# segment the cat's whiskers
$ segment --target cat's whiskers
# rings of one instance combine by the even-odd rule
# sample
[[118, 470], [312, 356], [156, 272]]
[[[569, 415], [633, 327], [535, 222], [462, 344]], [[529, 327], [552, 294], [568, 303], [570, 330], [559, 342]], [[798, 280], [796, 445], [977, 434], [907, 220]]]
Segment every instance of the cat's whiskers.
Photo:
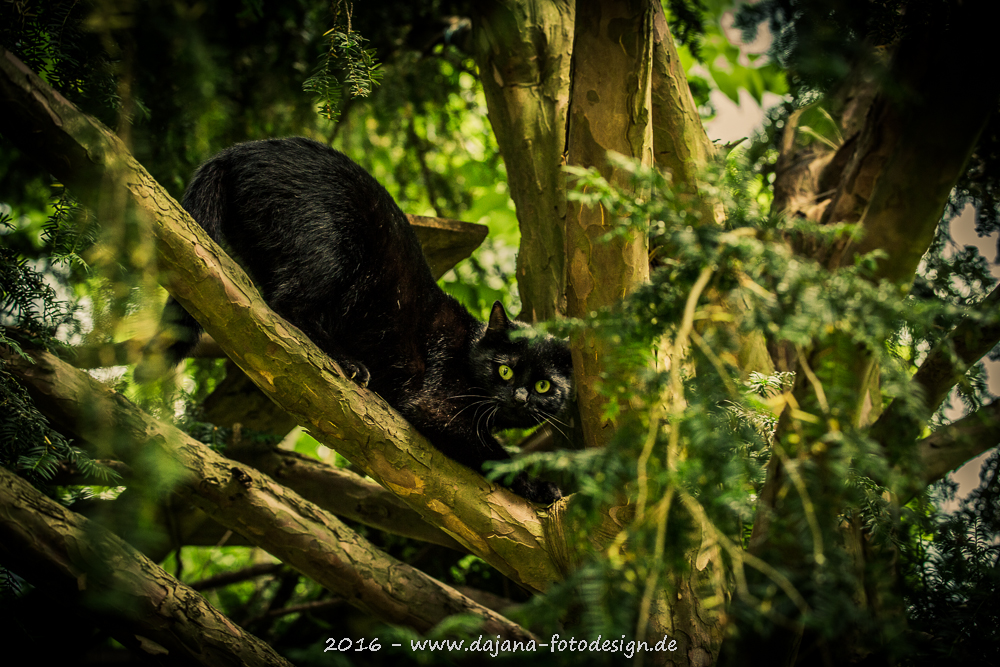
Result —
[[559, 422], [568, 428], [568, 425], [560, 421], [553, 416], [540, 409], [534, 408], [533, 407], [532, 412], [542, 417], [542, 420], [561, 434], [564, 438], [569, 439], [568, 435], [561, 429], [557, 426], [556, 422]]
[[487, 413], [486, 422], [487, 432], [492, 434], [493, 428], [490, 423], [495, 417], [499, 410], [499, 404], [494, 404], [492, 411]]
[[483, 436], [483, 432], [479, 425], [485, 420], [486, 432], [488, 436], [493, 431], [490, 427], [490, 419], [499, 411], [499, 404], [493, 404], [492, 409], [480, 414], [477, 409], [476, 432], [482, 444], [487, 445], [486, 439]]
[[553, 421], [551, 422], [556, 422], [569, 429], [569, 425], [565, 422], [559, 419], [552, 414], [543, 411], [539, 409], [538, 411], [543, 414], [544, 414], [547, 419]]
[[[473, 402], [467, 405], [453, 415], [446, 425], [446, 427], [450, 425], [460, 414], [471, 407], [477, 407], [486, 404], [488, 404], [491, 399], [488, 397], [481, 397], [480, 396], [481, 400]], [[478, 408], [477, 411], [478, 414]]]
[[[451, 400], [463, 398], [477, 398], [482, 400], [473, 402], [460, 409], [458, 412], [453, 415], [446, 425], [446, 428], [463, 412], [469, 408], [481, 405], [490, 401], [493, 398], [487, 394], [462, 394], [458, 395], [453, 395], [448, 398], [449, 402]], [[487, 392], [487, 390], [482, 387], [476, 386], [471, 389]]]

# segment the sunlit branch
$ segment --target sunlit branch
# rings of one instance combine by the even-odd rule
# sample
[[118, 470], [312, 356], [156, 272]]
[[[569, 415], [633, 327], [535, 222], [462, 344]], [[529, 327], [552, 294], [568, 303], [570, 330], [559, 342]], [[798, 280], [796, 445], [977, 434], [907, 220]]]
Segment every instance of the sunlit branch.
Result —
[[149, 220], [161, 267], [167, 270], [164, 287], [183, 305], [261, 390], [320, 441], [337, 450], [375, 480], [405, 500], [429, 523], [447, 526], [451, 536], [506, 575], [531, 589], [542, 590], [561, 577], [560, 568], [551, 558], [542, 518], [534, 505], [438, 452], [425, 438], [378, 397], [346, 379], [340, 369], [308, 339], [269, 308], [244, 273], [136, 161], [112, 132], [68, 102], [8, 52], [0, 50], [0, 94], [7, 102], [0, 105], [0, 127], [17, 129], [5, 134], [27, 154], [36, 156], [88, 206], [98, 207], [102, 196], [110, 191]]
[[506, 636], [528, 638], [528, 634], [517, 625], [480, 606], [417, 569], [388, 556], [335, 517], [248, 466], [233, 463], [174, 427], [157, 421], [97, 381], [46, 352], [33, 352], [31, 362], [1, 348], [8, 368], [29, 386], [38, 406], [53, 418], [64, 417], [81, 438], [115, 448], [112, 453], [140, 472], [152, 451], [178, 466], [174, 491], [226, 526], [330, 590], [341, 594], [349, 603], [385, 621], [427, 630], [454, 613], [473, 613], [496, 632]]

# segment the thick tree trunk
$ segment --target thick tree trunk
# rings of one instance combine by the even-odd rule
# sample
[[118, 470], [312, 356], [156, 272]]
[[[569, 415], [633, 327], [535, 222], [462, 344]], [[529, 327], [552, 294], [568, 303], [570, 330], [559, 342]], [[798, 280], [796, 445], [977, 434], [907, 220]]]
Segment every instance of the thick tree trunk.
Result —
[[[481, 48], [478, 58], [496, 135], [506, 162], [523, 235], [519, 282], [534, 315], [541, 312], [541, 299], [555, 300], [551, 307], [575, 317], [586, 317], [594, 310], [614, 304], [648, 277], [647, 240], [640, 234], [609, 244], [597, 241], [614, 223], [601, 211], [570, 203], [567, 211], [558, 154], [565, 149], [568, 164], [599, 168], [610, 181], [625, 184], [606, 158], [609, 150], [655, 164], [672, 174], [675, 188], [685, 194], [706, 225], [716, 223], [715, 204], [697, 196], [698, 178], [712, 151], [691, 95], [659, 3], [599, 2], [579, 3], [575, 17], [548, 4], [548, 14], [531, 1], [489, 5], [480, 20], [481, 32], [488, 36], [489, 49]], [[667, 634], [678, 638], [682, 648], [675, 656], [685, 664], [708, 664], [718, 649], [721, 627], [716, 616], [705, 609], [695, 592], [710, 573], [704, 563], [662, 585], [671, 594], [658, 595], [648, 623], [648, 636]], [[598, 338], [585, 333], [575, 344], [574, 360], [588, 446], [603, 446], [615, 428], [599, 419], [605, 401], [593, 390], [605, 353]], [[565, 302], [549, 292], [554, 284], [550, 269], [556, 256], [565, 263]], [[614, 538], [634, 516], [609, 520], [606, 533], [593, 538], [601, 542]], [[560, 126], [550, 122], [540, 126], [533, 119], [564, 116], [567, 104], [570, 112], [566, 143]], [[504, 54], [505, 71], [517, 72], [519, 77], [492, 75], [497, 54]], [[558, 239], [556, 226], [565, 218], [565, 253], [549, 245]], [[540, 220], [534, 211], [559, 207], [560, 216]], [[528, 40], [523, 35], [551, 35], [557, 31], [559, 40]], [[549, 237], [546, 245], [538, 247], [540, 224]], [[561, 185], [557, 192], [543, 191], [553, 178]], [[539, 133], [545, 136], [546, 151], [537, 150]], [[570, 41], [574, 66], [567, 70]], [[544, 20], [555, 21], [545, 28], [537, 24]], [[550, 169], [551, 175], [536, 175], [542, 169]], [[526, 173], [535, 175], [530, 179], [519, 178]]]
[[507, 168], [508, 186], [517, 211], [521, 234], [517, 268], [518, 284], [523, 307], [519, 318], [530, 322], [550, 319], [565, 313], [565, 268], [563, 223], [566, 213], [565, 177], [560, 168], [565, 162], [567, 110], [569, 105], [571, 62], [575, 15], [575, 0], [489, 0], [475, 7], [475, 54], [486, 99], [491, 123]]
[[[569, 122], [568, 163], [573, 166], [597, 168], [609, 182], [629, 188], [628, 176], [607, 162], [609, 151], [640, 159], [646, 166], [653, 163], [651, 104], [653, 41], [652, 36], [653, 10], [648, 0], [585, 2], [578, 7], [573, 54], [573, 83]], [[600, 239], [618, 224], [600, 207], [589, 207], [577, 202], [568, 203], [566, 221], [567, 315], [581, 319], [602, 308], [611, 307], [649, 278], [648, 239], [640, 229], [606, 242]], [[615, 431], [615, 424], [603, 417], [608, 399], [597, 392], [597, 384], [605, 365], [607, 343], [587, 330], [572, 339], [574, 370], [584, 441], [588, 447], [605, 446]]]

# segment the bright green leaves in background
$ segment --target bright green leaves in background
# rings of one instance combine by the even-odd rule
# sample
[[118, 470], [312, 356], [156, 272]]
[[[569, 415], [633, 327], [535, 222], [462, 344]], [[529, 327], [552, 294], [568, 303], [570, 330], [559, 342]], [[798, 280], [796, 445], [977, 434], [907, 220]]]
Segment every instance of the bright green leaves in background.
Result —
[[[759, 105], [763, 105], [765, 92], [784, 97], [789, 92], [785, 70], [764, 52], [767, 46], [752, 51], [732, 43], [739, 40], [740, 32], [735, 28], [724, 30], [723, 25], [732, 26], [737, 7], [727, 0], [710, 0], [692, 3], [681, 0], [672, 0], [664, 3], [671, 29], [678, 38], [677, 50], [695, 100], [705, 121], [717, 113], [708, 98], [712, 90], [720, 91], [736, 104], [741, 104], [740, 91], [745, 90]], [[684, 31], [685, 23], [677, 20], [683, 16], [700, 17], [699, 34], [692, 29]], [[690, 31], [691, 39], [683, 39]]]

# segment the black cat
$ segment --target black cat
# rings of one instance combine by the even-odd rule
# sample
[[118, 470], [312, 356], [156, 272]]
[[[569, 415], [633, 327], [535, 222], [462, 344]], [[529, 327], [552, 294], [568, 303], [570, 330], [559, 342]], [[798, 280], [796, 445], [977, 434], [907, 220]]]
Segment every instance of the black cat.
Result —
[[[511, 339], [509, 333], [525, 325], [510, 320], [500, 302], [495, 302], [488, 323], [481, 323], [436, 284], [409, 222], [387, 191], [369, 174], [341, 153], [304, 137], [243, 143], [224, 150], [199, 168], [185, 194], [183, 206], [214, 240], [223, 243], [250, 273], [269, 305], [332, 357], [355, 381], [376, 391], [448, 457], [481, 472], [483, 462], [510, 458], [491, 432], [502, 428], [529, 427], [555, 417], [571, 393], [572, 369], [568, 346], [552, 337]], [[187, 334], [165, 352], [169, 362], [176, 362], [189, 352], [198, 331], [196, 322], [171, 299], [164, 314], [164, 324], [173, 319]], [[536, 502], [550, 503], [562, 495], [556, 486], [520, 474], [511, 487], [516, 493]]]

